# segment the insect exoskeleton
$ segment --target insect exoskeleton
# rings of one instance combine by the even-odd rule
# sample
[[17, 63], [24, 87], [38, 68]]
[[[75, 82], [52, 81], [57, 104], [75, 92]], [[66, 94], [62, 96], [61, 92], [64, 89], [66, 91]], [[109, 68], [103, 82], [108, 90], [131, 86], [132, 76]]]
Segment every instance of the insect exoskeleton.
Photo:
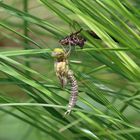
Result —
[[83, 30], [81, 28], [80, 30], [74, 33], [72, 33], [59, 41], [59, 43], [63, 46], [68, 46], [66, 45], [73, 46], [80, 46], [81, 50], [82, 49], [86, 40], [81, 34], [80, 36], [80, 32]]

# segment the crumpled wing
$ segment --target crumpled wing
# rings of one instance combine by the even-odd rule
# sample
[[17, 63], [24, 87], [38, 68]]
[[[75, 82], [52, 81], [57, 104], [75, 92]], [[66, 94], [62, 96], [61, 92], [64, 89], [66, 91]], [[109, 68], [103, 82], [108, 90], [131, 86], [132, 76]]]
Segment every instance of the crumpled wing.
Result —
[[59, 79], [62, 87], [63, 88], [67, 85], [67, 81], [66, 77], [62, 76], [58, 76]]
[[62, 88], [64, 88], [67, 83], [67, 75], [68, 67], [67, 62], [56, 62], [55, 64], [56, 74], [59, 79], [59, 80], [61, 84]]

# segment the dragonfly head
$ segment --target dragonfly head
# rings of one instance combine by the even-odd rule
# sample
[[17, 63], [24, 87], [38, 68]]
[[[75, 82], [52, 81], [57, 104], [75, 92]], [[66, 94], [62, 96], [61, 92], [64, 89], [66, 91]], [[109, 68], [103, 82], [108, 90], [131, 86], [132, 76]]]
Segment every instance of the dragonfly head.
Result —
[[52, 57], [56, 58], [60, 59], [58, 58], [63, 58], [65, 54], [64, 50], [60, 48], [55, 48], [52, 53]]

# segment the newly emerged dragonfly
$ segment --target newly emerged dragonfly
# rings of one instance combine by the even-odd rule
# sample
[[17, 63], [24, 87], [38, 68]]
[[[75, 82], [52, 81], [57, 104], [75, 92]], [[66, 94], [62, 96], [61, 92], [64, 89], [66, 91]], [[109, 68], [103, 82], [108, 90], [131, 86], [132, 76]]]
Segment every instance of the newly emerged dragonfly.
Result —
[[66, 113], [65, 111], [65, 115], [69, 114], [74, 106], [75, 106], [77, 100], [78, 92], [78, 86], [77, 81], [72, 70], [70, 70], [68, 65], [68, 61], [67, 56], [68, 58], [68, 53], [66, 53], [63, 49], [59, 48], [55, 48], [53, 52], [52, 51], [52, 56], [56, 59], [55, 62], [54, 66], [55, 68], [56, 74], [59, 79], [62, 86], [63, 88], [67, 83], [68, 80], [71, 84], [71, 98], [70, 96], [68, 107]]

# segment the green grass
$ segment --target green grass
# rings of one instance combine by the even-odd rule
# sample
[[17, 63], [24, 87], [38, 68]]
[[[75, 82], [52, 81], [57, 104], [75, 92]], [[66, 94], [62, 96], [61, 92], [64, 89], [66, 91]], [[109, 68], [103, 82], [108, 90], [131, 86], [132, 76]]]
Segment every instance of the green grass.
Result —
[[[0, 139], [15, 140], [39, 140], [91, 140], [139, 140], [140, 134], [140, 121], [139, 117], [140, 113], [140, 91], [139, 87], [140, 77], [140, 46], [140, 31], [139, 18], [140, 14], [139, 3], [137, 0], [88, 0], [52, 0], [41, 0], [36, 2], [32, 0], [28, 1], [26, 0], [20, 1], [13, 0], [10, 2], [0, 1], [1, 18], [0, 23], [1, 34], [0, 39], [0, 68], [0, 119], [1, 123], [0, 128]], [[51, 54], [53, 48], [60, 47], [59, 40], [67, 35], [80, 29], [83, 28], [82, 34], [87, 40], [83, 50], [77, 46], [72, 52], [69, 58], [70, 66], [74, 73], [77, 79], [79, 87], [79, 96], [76, 106], [71, 114], [65, 118], [63, 116], [67, 106], [70, 94], [70, 87], [69, 85], [62, 89], [56, 76], [54, 70], [54, 61]], [[86, 30], [92, 30], [102, 39], [99, 40], [87, 35]], [[119, 43], [114, 41], [111, 36], [116, 39]]]

